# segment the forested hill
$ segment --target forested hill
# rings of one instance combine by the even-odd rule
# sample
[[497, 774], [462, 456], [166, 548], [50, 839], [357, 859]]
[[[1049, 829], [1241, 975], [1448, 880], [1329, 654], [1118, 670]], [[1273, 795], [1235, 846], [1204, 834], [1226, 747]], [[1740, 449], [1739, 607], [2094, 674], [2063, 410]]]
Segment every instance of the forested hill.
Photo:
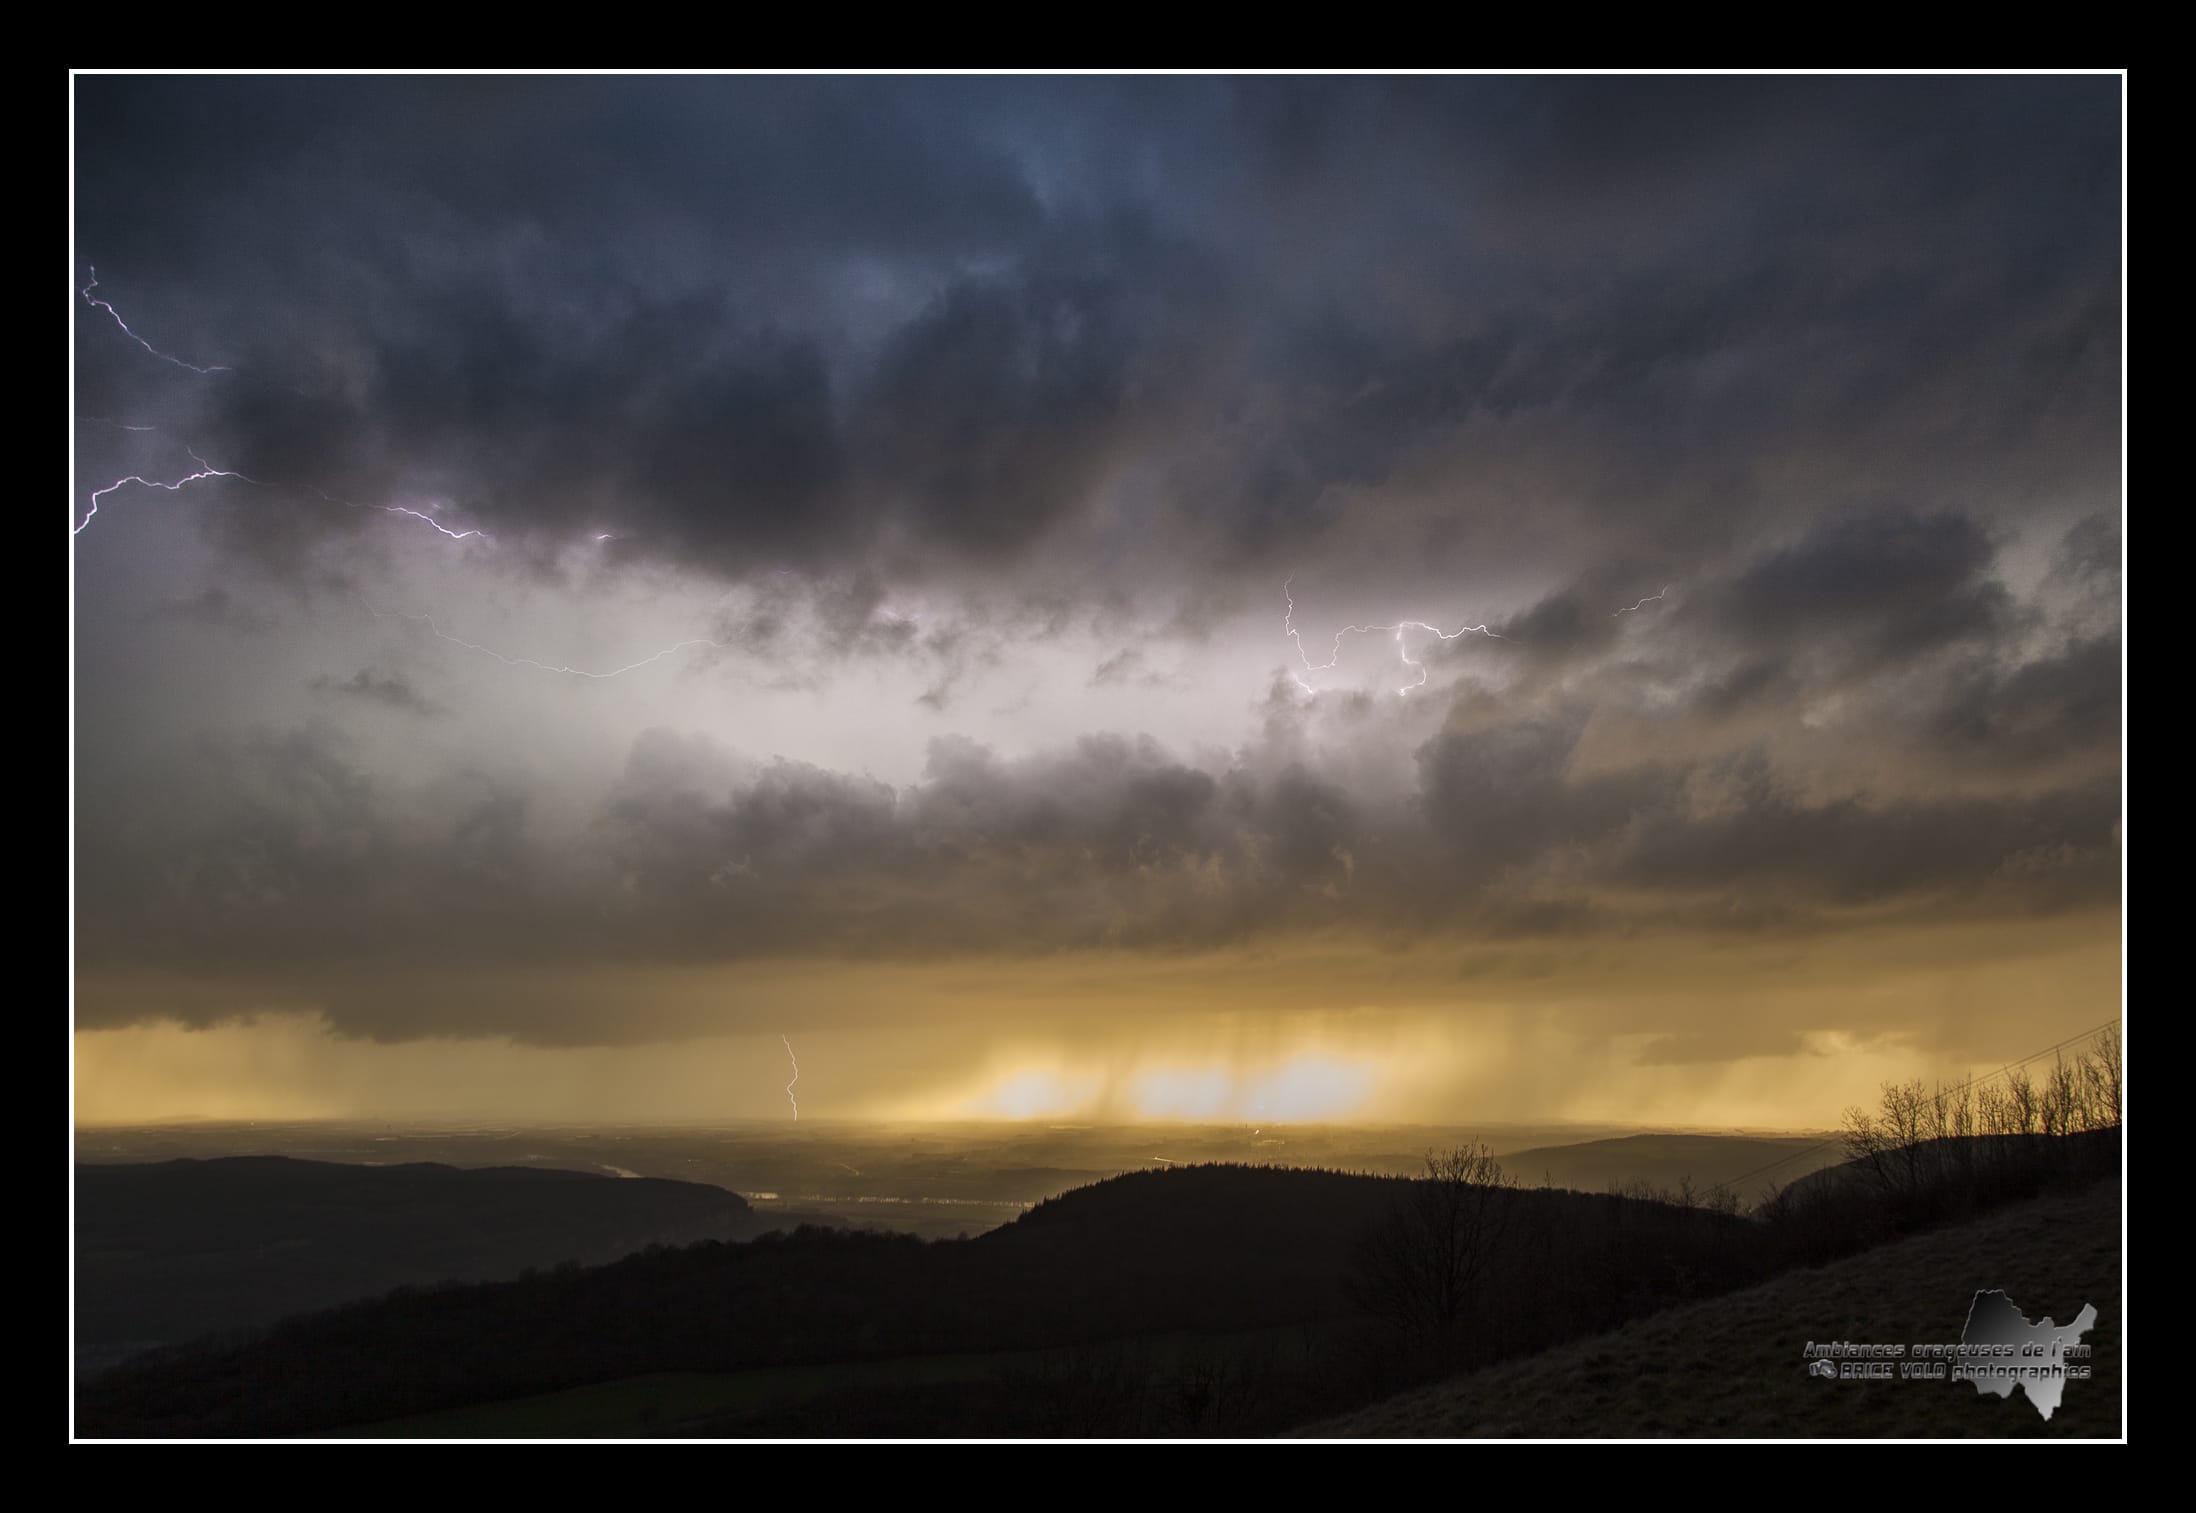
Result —
[[[1243, 1331], [1350, 1317], [1348, 1279], [1354, 1242], [1412, 1186], [1402, 1179], [1246, 1166], [1207, 1166], [1130, 1174], [1055, 1198], [1008, 1227], [965, 1242], [808, 1230], [749, 1243], [648, 1252], [608, 1266], [485, 1285], [420, 1290], [288, 1321], [254, 1341], [191, 1348], [130, 1363], [91, 1384], [79, 1397], [79, 1430], [92, 1434], [305, 1434], [655, 1372], [699, 1372], [1047, 1347], [1194, 1331]], [[1518, 1244], [1486, 1279], [1499, 1320], [1487, 1343], [1507, 1350], [1601, 1326], [1655, 1303], [1737, 1284], [1769, 1263], [1742, 1219], [1610, 1196], [1531, 1190], [1516, 1193]]]

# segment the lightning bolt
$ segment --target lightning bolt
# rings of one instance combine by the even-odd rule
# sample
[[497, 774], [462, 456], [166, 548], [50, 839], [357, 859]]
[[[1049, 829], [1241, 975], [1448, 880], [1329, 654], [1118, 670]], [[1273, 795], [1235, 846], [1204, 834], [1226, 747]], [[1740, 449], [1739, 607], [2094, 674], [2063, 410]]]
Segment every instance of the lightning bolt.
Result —
[[1649, 603], [1657, 602], [1666, 596], [1670, 589], [1666, 585], [1665, 589], [1655, 595], [1644, 598], [1633, 605], [1618, 610], [1613, 613], [1612, 617], [1637, 611]]
[[90, 281], [80, 292], [88, 305], [106, 311], [123, 333], [150, 354], [162, 360], [201, 375], [234, 371], [226, 366], [199, 366], [157, 349], [128, 325], [111, 303], [94, 295], [93, 291], [99, 287], [95, 268], [86, 265]]
[[[84, 516], [72, 526], [72, 535], [81, 535], [100, 512], [104, 499], [131, 485], [174, 493], [208, 478], [234, 479], [258, 486], [309, 494], [326, 504], [352, 509], [376, 510], [420, 522], [451, 542], [490, 539], [486, 530], [448, 525], [428, 511], [410, 506], [353, 501], [309, 484], [275, 483], [211, 464], [193, 450], [185, 449], [197, 468], [181, 477], [155, 478], [134, 472], [92, 490]], [[695, 648], [733, 649], [731, 644], [705, 637], [687, 638], [621, 666], [599, 670], [511, 655], [445, 631], [431, 615], [384, 616], [382, 611], [369, 611], [377, 616], [415, 620], [424, 624], [435, 637], [492, 658], [506, 665], [595, 680], [619, 677]], [[157, 348], [129, 325], [112, 303], [96, 292], [101, 286], [94, 266], [87, 265], [88, 281], [79, 292], [88, 307], [104, 311], [124, 334], [149, 354], [171, 364], [202, 375], [235, 371], [224, 365], [200, 366]], [[161, 427], [129, 423], [104, 417], [78, 416], [78, 423], [108, 426], [126, 432], [158, 432]], [[597, 545], [623, 538], [625, 532], [601, 531], [589, 534]], [[791, 576], [782, 570], [773, 576]]]
[[210, 478], [231, 478], [254, 484], [259, 482], [238, 472], [216, 468], [192, 451], [188, 453], [199, 466], [198, 470], [172, 481], [149, 479], [135, 474], [120, 478], [92, 492], [88, 512], [72, 529], [72, 535], [80, 535], [98, 514], [101, 499], [130, 484], [171, 492], [178, 492], [190, 484]]
[[[139, 475], [129, 475], [93, 491], [90, 497], [90, 507], [84, 517], [71, 531], [80, 535], [99, 511], [99, 501], [123, 486], [132, 483], [175, 493], [188, 484], [212, 477], [230, 478], [260, 487], [279, 487], [238, 471], [215, 468], [193, 450], [186, 448], [187, 454], [200, 465], [200, 470], [173, 481], [151, 480]], [[369, 509], [403, 516], [421, 521], [451, 540], [487, 539], [487, 532], [477, 529], [455, 530], [443, 524], [430, 514], [410, 507], [390, 505], [365, 505], [337, 497], [310, 485], [291, 486], [314, 495], [327, 503], [353, 509]], [[128, 431], [156, 431], [158, 427], [130, 425], [84, 417]]]
[[364, 505], [329, 494], [315, 487], [305, 486], [307, 490], [329, 503], [352, 509], [371, 509], [404, 516], [424, 522], [442, 535], [454, 541], [473, 539], [488, 540], [488, 533], [480, 529], [453, 530], [425, 512], [407, 507], [391, 505]]
[[[163, 360], [202, 375], [234, 371], [226, 366], [199, 366], [157, 349], [129, 326], [110, 302], [93, 294], [99, 286], [95, 267], [87, 266], [89, 281], [80, 292], [88, 305], [105, 311], [120, 329], [147, 352]], [[477, 537], [486, 540], [486, 532], [477, 529], [453, 530], [423, 511], [395, 505], [359, 505], [307, 485], [304, 489], [325, 501], [351, 508], [371, 508], [420, 520], [455, 542]], [[248, 482], [260, 483], [241, 474], [212, 469], [169, 484], [134, 476], [117, 481], [93, 493], [91, 510], [71, 534], [80, 534], [98, 509], [98, 500], [124, 484], [132, 482], [173, 492], [189, 482], [212, 476], [235, 477]], [[99, 417], [79, 417], [88, 423], [105, 424], [129, 432], [153, 432], [157, 426], [128, 424]]]
[[[511, 655], [445, 632], [431, 616], [395, 616], [420, 621], [437, 637], [515, 667], [528, 667], [551, 673], [598, 680], [618, 677], [698, 646], [729, 650], [728, 644], [701, 637], [685, 639], [626, 665], [605, 670], [592, 670]], [[177, 478], [150, 478], [134, 472], [93, 490], [82, 518], [72, 526], [72, 535], [82, 535], [99, 513], [103, 500], [130, 485], [174, 493], [208, 478], [235, 479], [262, 487], [272, 486], [235, 470], [217, 468], [189, 448], [185, 448], [197, 469]], [[371, 509], [420, 522], [452, 542], [490, 539], [480, 528], [457, 529], [423, 509], [393, 504], [367, 504], [343, 498], [313, 485], [287, 485], [325, 503], [351, 509]], [[87, 306], [105, 311], [123, 333], [148, 353], [164, 361], [202, 375], [234, 371], [225, 366], [199, 366], [157, 348], [128, 325], [112, 303], [94, 292], [100, 287], [95, 267], [87, 267], [88, 283], [79, 291]], [[79, 416], [79, 423], [102, 425], [128, 432], [155, 433], [160, 427], [128, 423], [104, 417]], [[606, 531], [591, 534], [596, 545], [618, 539], [621, 533]]]
[[[93, 292], [100, 287], [94, 266], [86, 265], [89, 281], [80, 292], [87, 305], [105, 311], [123, 333], [151, 355], [201, 375], [235, 371], [227, 366], [198, 366], [157, 348], [131, 328], [111, 303]], [[461, 530], [451, 528], [424, 511], [404, 506], [360, 504], [309, 485], [294, 486], [332, 504], [354, 509], [371, 509], [419, 520], [452, 541], [488, 538], [488, 533], [477, 528]], [[212, 469], [193, 454], [206, 470], [173, 482], [149, 480], [135, 474], [93, 492], [90, 509], [71, 534], [79, 534], [98, 511], [99, 500], [125, 484], [135, 483], [172, 492], [207, 477], [233, 477], [257, 484], [261, 482], [238, 473]], [[128, 432], [155, 432], [159, 427], [124, 423], [101, 417], [78, 417], [85, 423], [106, 425]], [[597, 543], [618, 539], [618, 533], [604, 532], [592, 536]]]
[[781, 1033], [781, 1041], [787, 1052], [792, 1071], [792, 1077], [784, 1087], [793, 1110], [793, 1118], [797, 1122], [799, 1118], [798, 1102], [792, 1090], [799, 1077], [797, 1060], [788, 1039]]
[[378, 506], [387, 512], [403, 515], [423, 521], [445, 536], [453, 540], [463, 540], [476, 537], [486, 539], [486, 533], [476, 528], [459, 531], [453, 531], [425, 513], [405, 507], [393, 506]]
[[[1331, 669], [1338, 662], [1344, 637], [1354, 634], [1394, 633], [1401, 661], [1418, 672], [1417, 680], [1397, 690], [1400, 697], [1427, 683], [1428, 672], [1424, 664], [1409, 655], [1403, 633], [1410, 628], [1430, 632], [1445, 643], [1469, 634], [1478, 634], [1490, 639], [1508, 641], [1512, 639], [1493, 632], [1485, 623], [1464, 626], [1453, 632], [1443, 631], [1439, 627], [1422, 621], [1408, 620], [1387, 625], [1347, 626], [1335, 632], [1328, 662], [1313, 664], [1305, 649], [1299, 632], [1293, 625], [1292, 577], [1284, 582], [1284, 594], [1287, 604], [1284, 620], [1284, 634], [1295, 643], [1305, 671], [1316, 672]], [[1301, 674], [1291, 674], [1307, 693], [1318, 692]]]
[[400, 515], [423, 522], [442, 535], [454, 541], [473, 539], [488, 540], [488, 533], [478, 528], [455, 530], [443, 524], [433, 516], [423, 511], [405, 506], [364, 504], [332, 494], [314, 485], [288, 485], [297, 491], [311, 494], [328, 504], [355, 510], [370, 510]]
[[368, 610], [378, 618], [405, 620], [424, 624], [438, 639], [481, 653], [509, 666], [534, 668], [541, 671], [596, 680], [614, 678], [663, 660], [683, 650], [704, 646], [722, 650], [732, 649], [732, 644], [699, 637], [683, 640], [636, 661], [604, 671], [583, 669], [561, 664], [553, 664], [527, 657], [513, 657], [491, 648], [445, 632], [431, 615], [407, 614]]

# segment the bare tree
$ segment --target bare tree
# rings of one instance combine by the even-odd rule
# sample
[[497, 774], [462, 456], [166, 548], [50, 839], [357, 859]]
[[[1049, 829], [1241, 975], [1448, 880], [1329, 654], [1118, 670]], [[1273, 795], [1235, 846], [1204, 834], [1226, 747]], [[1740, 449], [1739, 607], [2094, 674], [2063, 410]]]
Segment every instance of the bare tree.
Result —
[[1843, 1140], [1849, 1160], [1858, 1163], [1880, 1189], [1889, 1194], [1911, 1195], [1921, 1188], [1928, 1155], [1926, 1147], [1938, 1103], [1919, 1080], [1902, 1083], [1887, 1082], [1882, 1085], [1878, 1115], [1853, 1107], [1846, 1112]]
[[1895, 1188], [1894, 1172], [1891, 1163], [1893, 1147], [1887, 1131], [1872, 1114], [1858, 1106], [1851, 1106], [1845, 1112], [1842, 1138], [1847, 1160], [1866, 1173], [1879, 1189], [1888, 1192]]
[[2005, 1077], [2011, 1132], [2025, 1136], [2036, 1134], [2040, 1123], [2040, 1095], [2032, 1077], [2025, 1067], [2016, 1067]]
[[2046, 1075], [2041, 1094], [2040, 1119], [2043, 1133], [2049, 1136], [2066, 1136], [2085, 1126], [2080, 1115], [2086, 1079], [2077, 1067], [2069, 1063], [2063, 1054], [2056, 1058], [2051, 1069]]
[[2121, 1121], [2122, 1097], [2122, 1049], [2119, 1031], [2116, 1026], [2099, 1033], [2092, 1041], [2090, 1054], [2083, 1060], [2092, 1085], [2092, 1096], [2100, 1126], [2117, 1126]]
[[1443, 1365], [1451, 1361], [1481, 1306], [1494, 1268], [1511, 1243], [1518, 1219], [1519, 1194], [1515, 1183], [1484, 1145], [1426, 1154], [1426, 1176], [1411, 1182], [1387, 1217], [1361, 1236], [1349, 1282], [1352, 1299], [1365, 1311], [1396, 1326], [1415, 1341], [1432, 1349]]

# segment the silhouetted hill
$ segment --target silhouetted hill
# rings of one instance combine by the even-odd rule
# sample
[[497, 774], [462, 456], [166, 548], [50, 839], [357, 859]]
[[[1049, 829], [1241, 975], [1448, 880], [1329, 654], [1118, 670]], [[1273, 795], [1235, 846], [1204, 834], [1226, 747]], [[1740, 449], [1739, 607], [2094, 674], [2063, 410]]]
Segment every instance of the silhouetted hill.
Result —
[[1835, 1149], [1836, 1160], [1783, 1183], [1787, 1202], [1805, 1202], [1852, 1189], [1906, 1193], [1947, 1185], [1964, 1194], [1997, 1183], [2033, 1183], [2039, 1175], [2055, 1171], [2068, 1174], [2117, 1169], [2123, 1129], [2118, 1125], [2059, 1136], [2036, 1134], [1985, 1134], [1926, 1140], [1878, 1153], [1873, 1159], [1847, 1159], [1843, 1145]]
[[1754, 1202], [1766, 1185], [1844, 1160], [1843, 1148], [1823, 1135], [1740, 1135], [1648, 1133], [1528, 1149], [1501, 1155], [1502, 1163], [1528, 1185], [1542, 1181], [1586, 1192], [1643, 1183], [1659, 1190], [1674, 1190], [1689, 1179], [1697, 1192], [1734, 1182], [1741, 1205]]
[[136, 1165], [83, 1165], [76, 1172], [76, 1323], [79, 1364], [91, 1368], [145, 1346], [270, 1323], [284, 1316], [387, 1291], [400, 1285], [514, 1276], [529, 1267], [609, 1261], [653, 1243], [677, 1244], [738, 1236], [749, 1221], [748, 1204], [724, 1189], [691, 1183], [528, 1168], [463, 1169], [440, 1165], [356, 1166], [266, 1156]]
[[[1302, 1431], [1312, 1437], [1637, 1437], [1641, 1436], [1992, 1437], [2112, 1437], [2124, 1432], [2121, 1393], [2120, 1185], [2109, 1179], [2073, 1193], [2057, 1193], [1821, 1266], [1796, 1270], [1735, 1294], [1662, 1312], [1615, 1331], [1418, 1390]], [[1952, 1381], [1822, 1381], [1807, 1375], [1802, 1353], [1807, 1341], [1956, 1342], [1976, 1290], [2002, 1288], [2029, 1319], [2071, 1320], [2085, 1303], [2097, 1306], [2098, 1324], [2083, 1341], [2095, 1351], [2090, 1380], [2066, 1383], [2060, 1406], [2047, 1423], [2019, 1392], [2004, 1400]]]
[[[1150, 1328], [1157, 1310], [1162, 1328], [1243, 1327], [1333, 1316], [1348, 1312], [1339, 1284], [1357, 1233], [1389, 1208], [1406, 1179], [1326, 1171], [1216, 1164], [1132, 1172], [1051, 1198], [973, 1243], [1028, 1266], [1110, 1295], [1127, 1288], [1150, 1299], [1143, 1317], [1122, 1320], [1124, 1333]], [[1267, 1303], [1256, 1315], [1246, 1311], [1246, 1285]]]
[[[481, 1285], [418, 1290], [284, 1322], [254, 1341], [203, 1344], [126, 1363], [79, 1394], [79, 1431], [90, 1435], [285, 1434], [316, 1432], [656, 1373], [721, 1373], [812, 1364], [1065, 1347], [1188, 1332], [1252, 1331], [1350, 1319], [1345, 1279], [1354, 1240], [1408, 1189], [1407, 1179], [1218, 1164], [1132, 1173], [1048, 1200], [1013, 1224], [967, 1242], [810, 1230], [744, 1243], [647, 1252], [606, 1266]], [[1745, 1220], [1604, 1195], [1528, 1190], [1517, 1194], [1524, 1244], [1505, 1283], [1520, 1304], [1495, 1325], [1504, 1349], [1600, 1327], [1650, 1305], [1750, 1280], [1765, 1260]]]

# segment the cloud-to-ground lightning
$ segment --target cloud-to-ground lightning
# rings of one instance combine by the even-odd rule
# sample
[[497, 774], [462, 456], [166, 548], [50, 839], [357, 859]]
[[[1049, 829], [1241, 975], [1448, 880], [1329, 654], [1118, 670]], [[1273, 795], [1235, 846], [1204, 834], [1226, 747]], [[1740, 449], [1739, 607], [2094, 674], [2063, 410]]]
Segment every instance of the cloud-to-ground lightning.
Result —
[[111, 303], [94, 295], [93, 291], [99, 287], [95, 268], [87, 266], [90, 281], [80, 292], [88, 305], [104, 310], [121, 330], [148, 353], [162, 360], [201, 375], [229, 372], [234, 370], [222, 365], [202, 366], [191, 363], [157, 348], [130, 327]]
[[[1284, 620], [1284, 633], [1295, 644], [1306, 673], [1331, 669], [1339, 661], [1342, 641], [1347, 635], [1393, 632], [1397, 644], [1400, 660], [1418, 672], [1416, 681], [1397, 690], [1400, 697], [1427, 683], [1429, 673], [1423, 663], [1409, 656], [1403, 633], [1412, 628], [1429, 632], [1444, 642], [1455, 640], [1467, 634], [1478, 634], [1490, 639], [1507, 641], [1511, 639], [1494, 632], [1484, 623], [1464, 626], [1453, 632], [1443, 631], [1439, 627], [1422, 621], [1406, 620], [1393, 624], [1364, 626], [1350, 625], [1336, 631], [1327, 663], [1313, 664], [1303, 646], [1300, 633], [1293, 625], [1293, 578], [1284, 581], [1284, 594], [1287, 604]], [[1291, 675], [1306, 692], [1318, 691], [1298, 673]]]
[[785, 1088], [793, 1113], [793, 1119], [797, 1122], [799, 1118], [799, 1108], [793, 1089], [798, 1080], [798, 1063], [788, 1038], [781, 1034], [781, 1041], [787, 1052], [792, 1071], [792, 1076]]
[[192, 460], [200, 465], [197, 470], [175, 480], [149, 479], [137, 474], [125, 476], [93, 491], [90, 497], [90, 506], [83, 519], [72, 528], [72, 535], [80, 535], [98, 513], [101, 499], [130, 484], [176, 493], [190, 484], [210, 478], [229, 478], [251, 483], [258, 482], [238, 472], [216, 468], [192, 451]]
[[732, 650], [732, 644], [701, 637], [685, 639], [631, 663], [607, 670], [592, 670], [551, 663], [528, 657], [514, 657], [487, 646], [472, 642], [444, 631], [432, 616], [424, 614], [407, 614], [370, 610], [377, 618], [398, 619], [422, 623], [439, 639], [488, 656], [509, 666], [533, 668], [545, 672], [597, 680], [614, 678], [663, 660], [687, 649], [705, 647], [721, 650]]
[[1671, 590], [1666, 586], [1663, 590], [1654, 595], [1642, 599], [1633, 605], [1614, 611], [1612, 617], [1641, 610], [1645, 605], [1662, 600]]

